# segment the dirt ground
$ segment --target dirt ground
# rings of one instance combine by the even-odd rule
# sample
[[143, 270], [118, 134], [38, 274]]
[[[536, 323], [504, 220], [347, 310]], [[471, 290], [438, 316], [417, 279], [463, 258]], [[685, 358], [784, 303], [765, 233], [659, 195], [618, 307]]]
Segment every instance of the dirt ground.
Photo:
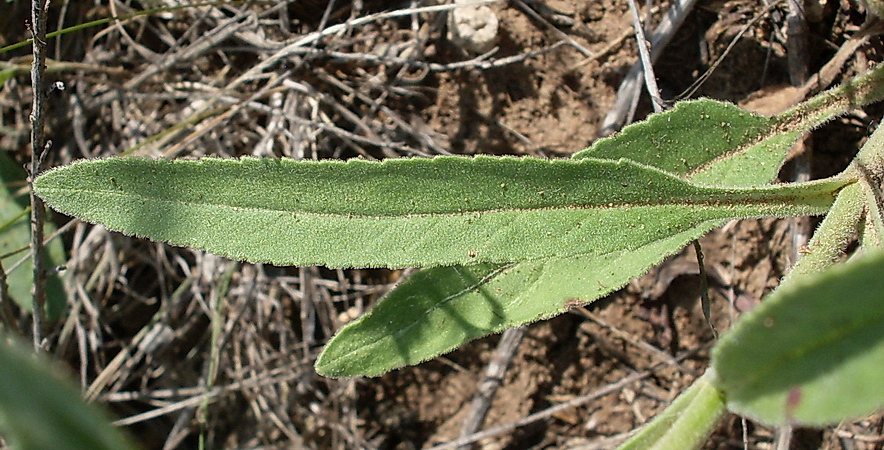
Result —
[[[77, 159], [126, 154], [156, 157], [255, 156], [306, 158], [380, 158], [481, 153], [565, 157], [592, 144], [616, 97], [619, 83], [638, 58], [627, 0], [498, 1], [489, 5], [500, 24], [492, 52], [480, 56], [449, 38], [446, 11], [386, 14], [436, 2], [308, 1], [227, 3], [135, 17], [68, 33], [50, 41], [49, 76], [66, 87], [49, 93], [50, 167]], [[501, 336], [483, 338], [434, 360], [372, 379], [324, 379], [311, 368], [324, 342], [343, 324], [368, 308], [408, 271], [275, 267], [234, 262], [205, 253], [131, 238], [55, 215], [71, 257], [65, 272], [71, 310], [49, 331], [51, 353], [68, 364], [89, 399], [105, 403], [146, 449], [196, 448], [201, 434], [208, 448], [353, 448], [414, 449], [445, 445], [457, 438]], [[704, 371], [714, 336], [700, 310], [698, 264], [692, 247], [610, 296], [527, 328], [480, 430], [495, 430], [472, 447], [484, 449], [566, 448], [611, 449], [633, 429], [649, 420]], [[654, 67], [664, 99], [673, 101], [713, 64], [717, 67], [694, 95], [766, 106], [768, 111], [789, 105], [778, 95], [790, 81], [785, 28], [786, 2], [700, 0]], [[774, 288], [796, 256], [795, 232], [813, 225], [809, 220], [765, 220], [734, 221], [702, 238], [714, 324], [720, 332]], [[878, 105], [823, 126], [808, 140], [810, 175], [820, 178], [842, 170], [882, 115]], [[807, 71], [815, 74], [864, 21], [862, 8], [846, 1], [807, 0]], [[2, 149], [26, 161], [30, 104], [27, 48], [0, 55], [24, 68], [0, 90]], [[827, 429], [798, 429], [792, 436], [792, 449], [879, 449], [884, 447], [884, 417], [878, 415]], [[50, 30], [135, 11], [164, 2], [53, 1]], [[771, 449], [783, 433], [728, 415], [705, 446], [711, 449]], [[0, 22], [0, 46], [24, 40], [27, 1], [0, 2], [0, 15], [21, 19]], [[851, 57], [834, 81], [853, 76], [881, 58], [882, 39], [874, 38]], [[649, 13], [656, 24], [671, 4], [664, 0]], [[796, 163], [784, 166], [782, 180], [794, 179]], [[638, 105], [637, 118], [647, 115], [651, 105], [645, 98]], [[632, 375], [641, 377], [623, 386], [614, 384]], [[592, 395], [612, 385], [610, 393]]]

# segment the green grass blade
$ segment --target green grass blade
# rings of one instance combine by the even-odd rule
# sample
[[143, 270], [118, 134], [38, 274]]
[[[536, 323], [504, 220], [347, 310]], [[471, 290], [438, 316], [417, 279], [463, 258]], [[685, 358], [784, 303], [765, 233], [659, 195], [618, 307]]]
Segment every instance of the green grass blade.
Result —
[[876, 250], [846, 263], [837, 265], [815, 276], [795, 277], [768, 296], [760, 306], [741, 319], [732, 331], [724, 336], [713, 352], [712, 365], [718, 375], [714, 383], [726, 393], [729, 409], [767, 424], [780, 425], [789, 423], [813, 426], [834, 424], [848, 418], [865, 416], [884, 406], [884, 386], [881, 382], [881, 369], [884, 365], [884, 284], [880, 275], [884, 272], [884, 251]]
[[11, 448], [23, 450], [67, 449], [74, 450], [122, 450], [134, 448], [120, 430], [111, 426], [106, 414], [93, 405], [88, 405], [82, 400], [78, 391], [68, 380], [59, 378], [50, 369], [50, 363], [41, 356], [35, 355], [21, 344], [8, 337], [0, 337], [0, 426], [0, 432]]
[[[207, 6], [222, 6], [233, 2], [230, 0], [195, 3], [189, 4], [157, 7], [122, 15], [108, 17], [87, 22], [68, 27], [63, 29], [50, 32], [45, 35], [48, 43], [53, 39], [77, 31], [107, 24], [117, 21], [122, 22], [133, 18], [189, 8], [197, 8]], [[32, 39], [28, 39], [23, 41], [8, 45], [4, 47], [0, 48], [0, 55], [12, 51], [32, 45]]]
[[661, 171], [626, 160], [554, 160], [482, 157], [440, 157], [432, 159], [403, 159], [380, 162], [354, 161], [234, 160], [171, 161], [130, 158], [84, 161], [43, 174], [35, 182], [35, 190], [55, 209], [130, 234], [203, 249], [237, 259], [286, 265], [326, 265], [332, 267], [394, 267], [451, 265], [490, 262], [499, 263], [584, 254], [600, 255], [636, 249], [712, 220], [745, 217], [803, 215], [825, 213], [844, 182], [835, 180], [805, 185], [746, 189], [697, 186]]

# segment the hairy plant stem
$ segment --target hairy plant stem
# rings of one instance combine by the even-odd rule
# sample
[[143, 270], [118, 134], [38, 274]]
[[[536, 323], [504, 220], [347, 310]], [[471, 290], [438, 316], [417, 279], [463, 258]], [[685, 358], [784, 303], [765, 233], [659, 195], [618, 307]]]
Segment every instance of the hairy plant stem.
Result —
[[879, 127], [860, 151], [852, 164], [838, 177], [853, 178], [857, 181], [848, 185], [840, 191], [832, 207], [803, 252], [804, 256], [797, 262], [781, 284], [786, 284], [796, 277], [817, 273], [844, 259], [847, 248], [856, 237], [860, 238], [864, 247], [881, 245], [882, 237], [882, 219], [881, 214], [884, 207], [881, 194], [882, 182], [884, 182], [884, 128]]
[[884, 246], [884, 195], [881, 190], [884, 186], [884, 131], [879, 127], [863, 147], [848, 170], [855, 170], [864, 195], [866, 208], [865, 221], [860, 230], [860, 239], [864, 248]]
[[778, 128], [784, 132], [797, 129], [811, 129], [851, 110], [860, 106], [884, 99], [884, 63], [875, 67], [840, 86], [829, 90], [806, 101], [778, 115]]
[[831, 209], [816, 231], [805, 249], [800, 252], [804, 255], [796, 263], [781, 283], [781, 287], [790, 283], [793, 279], [815, 274], [843, 260], [848, 247], [856, 235], [858, 225], [862, 220], [865, 213], [865, 206], [862, 188], [859, 183], [852, 183], [842, 189]]
[[33, 37], [32, 95], [33, 99], [32, 112], [30, 116], [31, 128], [32, 154], [28, 180], [30, 189], [31, 212], [31, 245], [33, 264], [33, 284], [32, 288], [33, 304], [33, 341], [35, 348], [41, 349], [46, 276], [43, 254], [43, 227], [45, 212], [45, 206], [33, 189], [33, 181], [40, 172], [45, 146], [44, 126], [45, 120], [44, 114], [46, 95], [44, 76], [46, 56], [46, 20], [48, 0], [32, 0], [31, 29]]

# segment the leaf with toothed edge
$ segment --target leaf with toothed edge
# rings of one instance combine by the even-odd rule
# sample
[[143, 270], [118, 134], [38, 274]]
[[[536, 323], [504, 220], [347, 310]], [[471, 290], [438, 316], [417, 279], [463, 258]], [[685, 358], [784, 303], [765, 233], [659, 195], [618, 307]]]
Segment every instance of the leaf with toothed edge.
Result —
[[42, 174], [34, 183], [35, 190], [53, 208], [125, 233], [206, 250], [237, 259], [281, 265], [326, 265], [330, 267], [383, 267], [434, 266], [489, 262], [502, 263], [581, 255], [601, 255], [632, 250], [713, 220], [746, 217], [818, 214], [826, 211], [844, 181], [834, 180], [803, 185], [750, 188], [720, 188], [695, 185], [657, 169], [625, 160], [552, 160], [481, 156], [346, 162], [244, 159], [240, 160], [205, 159], [198, 161], [127, 158], [83, 161]]

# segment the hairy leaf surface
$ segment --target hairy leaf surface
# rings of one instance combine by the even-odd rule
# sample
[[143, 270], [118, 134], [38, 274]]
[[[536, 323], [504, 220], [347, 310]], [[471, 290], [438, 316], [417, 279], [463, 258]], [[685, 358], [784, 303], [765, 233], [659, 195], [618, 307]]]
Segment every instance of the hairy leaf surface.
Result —
[[[706, 168], [721, 164], [742, 154], [749, 153], [756, 159], [763, 157], [771, 160], [770, 167], [754, 165], [749, 167], [753, 174], [751, 181], [739, 176], [729, 175], [727, 185], [743, 186], [769, 183], [782, 163], [782, 152], [759, 152], [754, 146], [774, 136], [775, 119], [762, 117], [743, 110], [733, 104], [704, 99], [677, 103], [672, 110], [650, 116], [647, 120], [627, 126], [621, 132], [598, 141], [590, 147], [574, 155], [575, 159], [590, 157], [605, 159], [617, 159], [624, 158], [650, 165], [671, 173], [688, 177]], [[717, 179], [713, 184], [722, 185], [722, 179]]]
[[688, 178], [697, 183], [721, 186], [755, 186], [769, 183], [776, 177], [788, 150], [801, 135], [834, 118], [861, 106], [884, 99], [884, 65], [880, 65], [838, 87], [816, 96], [774, 117], [762, 117], [745, 111], [731, 104], [705, 99], [679, 102], [672, 110], [650, 116], [647, 120], [626, 127], [619, 133], [607, 138], [601, 139], [588, 148], [575, 154], [574, 158], [592, 157], [606, 159], [625, 158], [655, 167]]
[[720, 223], [715, 221], [643, 246], [636, 250], [598, 255], [581, 255], [568, 258], [552, 258], [504, 265], [490, 264], [428, 268], [415, 273], [392, 291], [370, 311], [344, 328], [330, 341], [316, 363], [316, 371], [327, 376], [377, 376], [395, 368], [418, 363], [455, 348], [470, 340], [559, 314], [573, 307], [590, 302], [622, 286], [636, 273], [646, 271], [649, 266], [659, 263], [671, 251], [698, 237]]
[[626, 160], [553, 160], [482, 157], [440, 157], [432, 159], [405, 159], [374, 162], [355, 160], [346, 162], [243, 159], [239, 160], [164, 161], [133, 158], [82, 161], [44, 174], [35, 181], [35, 189], [53, 208], [126, 233], [212, 251], [232, 258], [283, 265], [323, 264], [332, 267], [396, 267], [449, 265], [488, 262], [499, 263], [586, 254], [598, 255], [633, 250], [718, 218], [819, 214], [827, 210], [844, 182], [836, 180], [804, 185], [746, 189], [697, 186], [662, 171]]

